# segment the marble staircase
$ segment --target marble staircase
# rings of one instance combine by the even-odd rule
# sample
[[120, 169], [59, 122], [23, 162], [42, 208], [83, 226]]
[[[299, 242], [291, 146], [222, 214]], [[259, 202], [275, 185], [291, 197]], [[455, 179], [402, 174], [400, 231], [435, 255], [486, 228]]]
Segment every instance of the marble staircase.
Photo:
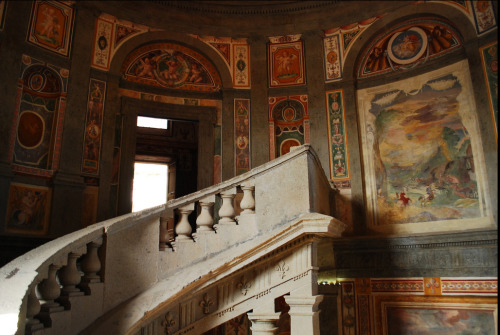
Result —
[[[322, 239], [340, 237], [345, 225], [332, 217], [333, 191], [316, 155], [309, 145], [304, 145], [281, 157], [224, 182], [153, 208], [104, 221], [50, 242], [14, 260], [0, 269], [0, 334], [201, 334], [245, 312], [252, 321], [252, 334], [274, 334], [279, 314], [274, 312], [274, 299], [283, 295], [290, 308], [292, 334], [319, 334], [318, 305], [322, 298], [317, 293], [317, 246]], [[173, 237], [167, 231], [167, 222], [176, 220]], [[196, 212], [196, 222], [188, 222], [193, 216]]]

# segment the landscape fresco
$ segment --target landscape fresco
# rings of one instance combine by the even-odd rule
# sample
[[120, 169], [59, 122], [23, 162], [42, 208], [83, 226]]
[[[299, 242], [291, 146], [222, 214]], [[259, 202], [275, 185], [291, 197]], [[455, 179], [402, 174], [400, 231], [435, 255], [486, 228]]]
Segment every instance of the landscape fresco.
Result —
[[458, 308], [424, 308], [402, 307], [387, 307], [387, 335], [419, 335], [424, 334], [447, 335], [491, 334], [496, 334], [495, 317], [493, 311], [489, 310]]
[[369, 102], [365, 104], [363, 116], [366, 120], [365, 153], [369, 175], [367, 194], [373, 194], [372, 203], [376, 225], [416, 223], [478, 218], [484, 215], [484, 209], [480, 179], [484, 177], [478, 156], [480, 148], [476, 121], [467, 89], [463, 87], [466, 76], [457, 72], [448, 72], [448, 74], [431, 74], [409, 79], [402, 83], [387, 86], [385, 90], [374, 91], [366, 97]]

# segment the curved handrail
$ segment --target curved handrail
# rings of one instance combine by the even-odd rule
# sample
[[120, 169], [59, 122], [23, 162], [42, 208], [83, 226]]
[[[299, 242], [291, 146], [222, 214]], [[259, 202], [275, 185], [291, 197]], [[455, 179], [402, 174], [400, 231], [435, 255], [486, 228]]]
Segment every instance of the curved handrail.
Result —
[[2, 327], [2, 334], [13, 334], [24, 328], [24, 321], [21, 314], [30, 288], [39, 276], [47, 276], [43, 273], [49, 265], [54, 263], [65, 265], [67, 255], [71, 252], [84, 247], [89, 243], [105, 235], [110, 228], [116, 231], [125, 229], [132, 224], [136, 224], [145, 220], [160, 216], [165, 211], [165, 204], [138, 212], [132, 213], [91, 225], [87, 227], [60, 237], [44, 244], [11, 261], [0, 269], [0, 323]]

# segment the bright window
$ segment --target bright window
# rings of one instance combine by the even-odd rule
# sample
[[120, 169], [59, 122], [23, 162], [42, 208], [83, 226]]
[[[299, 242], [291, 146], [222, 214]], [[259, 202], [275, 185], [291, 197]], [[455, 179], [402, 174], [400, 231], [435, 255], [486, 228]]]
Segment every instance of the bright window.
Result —
[[138, 116], [137, 121], [137, 126], [139, 127], [143, 127], [161, 129], [168, 129], [168, 119], [164, 119], [151, 117]]
[[132, 211], [134, 212], [166, 203], [167, 199], [168, 179], [168, 165], [164, 164], [150, 163], [143, 163], [135, 162], [133, 188]]

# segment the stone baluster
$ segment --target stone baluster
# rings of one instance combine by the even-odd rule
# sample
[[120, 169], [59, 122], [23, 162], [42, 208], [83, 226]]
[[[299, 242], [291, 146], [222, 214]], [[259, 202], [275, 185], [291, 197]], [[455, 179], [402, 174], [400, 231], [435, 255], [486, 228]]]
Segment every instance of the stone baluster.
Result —
[[212, 227], [214, 222], [211, 210], [214, 205], [215, 201], [215, 195], [212, 195], [199, 200], [199, 204], [201, 208], [200, 214], [198, 216], [196, 221], [197, 227], [197, 232], [212, 231]]
[[77, 268], [76, 261], [82, 255], [78, 253], [72, 252], [68, 256], [68, 261], [67, 265], [62, 268], [58, 273], [59, 281], [63, 285], [62, 291], [62, 295], [69, 296], [73, 295], [76, 293], [82, 292], [76, 287], [81, 281], [81, 275]]
[[177, 235], [176, 240], [178, 241], [187, 240], [191, 239], [191, 236], [192, 228], [188, 220], [188, 217], [190, 213], [194, 210], [194, 203], [192, 203], [179, 208], [178, 207], [178, 211], [181, 217], [175, 228], [175, 231]]
[[[94, 283], [99, 283], [101, 280], [100, 276], [97, 274], [101, 269], [101, 263], [98, 254], [98, 249], [102, 244], [102, 238], [100, 238], [87, 244], [87, 253], [83, 257], [81, 263], [81, 268], [84, 273], [83, 279], [82, 280], [83, 284]], [[86, 291], [86, 295], [90, 293]]]
[[41, 305], [36, 293], [36, 287], [39, 281], [37, 278], [32, 284], [27, 297], [26, 323], [25, 334], [33, 334], [37, 331], [44, 328], [43, 324], [39, 320], [35, 318], [41, 311]]
[[[276, 325], [279, 318], [280, 313], [270, 312], [272, 311], [265, 312], [253, 311], [255, 312], [247, 313], [248, 318], [251, 322], [251, 327], [252, 335], [269, 335], [276, 334], [278, 329], [277, 325]], [[305, 335], [305, 333], [301, 335]]]
[[55, 302], [55, 299], [59, 298], [61, 292], [61, 288], [56, 278], [56, 274], [60, 267], [59, 265], [51, 264], [48, 270], [48, 277], [41, 282], [38, 286], [38, 292], [40, 293], [41, 297], [45, 302], [42, 304], [42, 308], [48, 309], [60, 307], [59, 303]]
[[59, 281], [63, 287], [62, 290], [61, 295], [58, 301], [67, 310], [71, 309], [71, 304], [70, 297], [81, 296], [85, 294], [77, 286], [81, 283], [82, 276], [77, 267], [77, 259], [81, 256], [81, 252], [72, 252], [68, 254], [68, 260], [67, 265], [62, 268], [58, 273]]
[[220, 195], [222, 199], [222, 205], [219, 211], [220, 221], [219, 219], [219, 224], [236, 224], [234, 217], [236, 213], [234, 207], [233, 201], [235, 197], [236, 193], [236, 187], [223, 191]]
[[159, 246], [159, 250], [162, 251], [168, 248], [168, 245], [170, 241], [171, 236], [168, 232], [167, 224], [169, 219], [172, 219], [173, 215], [172, 216], [173, 213], [171, 209], [166, 209], [164, 213], [160, 216]]
[[251, 214], [255, 213], [254, 208], [255, 210], [255, 201], [253, 193], [255, 186], [254, 188], [253, 182], [247, 181], [249, 182], [245, 182], [241, 185], [241, 189], [242, 189], [244, 194], [240, 204], [242, 211], [239, 215], [244, 215]]

